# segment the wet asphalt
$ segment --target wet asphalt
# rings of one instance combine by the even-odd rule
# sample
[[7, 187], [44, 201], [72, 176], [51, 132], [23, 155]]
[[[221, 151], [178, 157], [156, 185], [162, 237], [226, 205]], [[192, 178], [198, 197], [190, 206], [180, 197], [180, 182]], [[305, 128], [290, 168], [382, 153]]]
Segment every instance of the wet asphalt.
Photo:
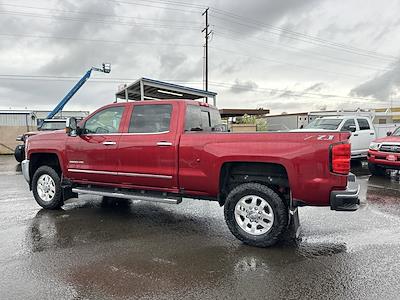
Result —
[[396, 176], [384, 178], [370, 177], [364, 164], [355, 164], [353, 170], [357, 175], [362, 187], [361, 194], [362, 205], [357, 212], [334, 212], [326, 208], [300, 208], [301, 238], [298, 245], [282, 244], [266, 250], [244, 245], [233, 237], [224, 222], [223, 211], [217, 203], [197, 200], [184, 200], [180, 205], [152, 204], [139, 201], [126, 201], [108, 202], [99, 197], [87, 196], [69, 200], [61, 211], [42, 211], [34, 200], [12, 156], [0, 156], [0, 299], [182, 299], [400, 299], [400, 183]]

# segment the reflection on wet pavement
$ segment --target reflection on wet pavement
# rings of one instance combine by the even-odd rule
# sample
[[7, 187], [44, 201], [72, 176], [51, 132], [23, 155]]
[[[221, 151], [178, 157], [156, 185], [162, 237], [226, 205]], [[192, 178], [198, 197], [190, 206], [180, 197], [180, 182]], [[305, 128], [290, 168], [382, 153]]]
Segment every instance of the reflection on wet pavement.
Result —
[[327, 208], [301, 208], [302, 238], [297, 245], [283, 243], [267, 250], [245, 246], [231, 235], [224, 222], [222, 210], [217, 203], [185, 199], [181, 205], [152, 204], [139, 201], [113, 201], [91, 196], [86, 196], [68, 201], [62, 210], [52, 211], [41, 210], [34, 201], [22, 176], [16, 172], [14, 162], [0, 157], [0, 166], [5, 166], [0, 172], [0, 287], [1, 299], [39, 299], [43, 298], [72, 299], [136, 298], [159, 299], [209, 299], [222, 298], [247, 299], [398, 299], [400, 274], [400, 203], [399, 183], [395, 179], [370, 177], [363, 164], [352, 167], [361, 182], [361, 208], [353, 213], [332, 212]]

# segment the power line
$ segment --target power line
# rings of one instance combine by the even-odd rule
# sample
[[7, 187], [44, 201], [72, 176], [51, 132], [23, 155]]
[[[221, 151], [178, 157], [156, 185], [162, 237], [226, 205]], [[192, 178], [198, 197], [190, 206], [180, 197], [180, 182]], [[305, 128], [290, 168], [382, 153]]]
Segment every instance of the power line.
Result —
[[[59, 12], [73, 14], [89, 15], [93, 15], [103, 17], [108, 17], [126, 19], [137, 20], [137, 19], [149, 21], [163, 21], [160, 19], [156, 19], [139, 17], [135, 16], [129, 16], [112, 14], [94, 13], [96, 12], [80, 11], [68, 10], [52, 8], [39, 7], [35, 6], [19, 5], [13, 4], [4, 3], [0, 4], [3, 6], [7, 6], [21, 8], [26, 8], [40, 10]], [[191, 21], [179, 21], [179, 24], [182, 23], [182, 25], [192, 24], [193, 25], [199, 25], [200, 27], [201, 23], [199, 21], [198, 23]], [[178, 23], [174, 20], [168, 20], [167, 24], [176, 24]], [[21, 12], [24, 13], [26, 12]]]
[[[257, 29], [264, 28], [269, 28], [269, 30], [264, 30], [270, 33], [279, 35], [286, 34], [285, 37], [313, 44], [348, 52], [355, 54], [373, 57], [390, 60], [394, 60], [398, 58], [391, 55], [381, 54], [374, 51], [371, 51], [354, 47], [339, 43], [334, 42], [314, 36], [301, 33], [297, 32], [284, 28], [253, 20], [222, 10], [215, 8], [212, 9], [211, 14], [215, 13], [226, 17], [217, 16], [213, 16], [218, 19], [243, 26], [249, 27]], [[241, 20], [245, 20], [248, 24], [245, 23]]]
[[[373, 99], [368, 98], [348, 96], [339, 95], [331, 94], [315, 93], [300, 91], [295, 91], [285, 90], [273, 88], [257, 87], [257, 88], [246, 86], [248, 85], [242, 85], [235, 83], [214, 82], [210, 81], [210, 85], [215, 86], [231, 88], [234, 86], [236, 89], [240, 89], [245, 91], [262, 92], [270, 92], [274, 93], [279, 92], [284, 93], [284, 96], [303, 97], [314, 98], [309, 96], [316, 96], [326, 98], [340, 98], [349, 99], [368, 100], [368, 101]], [[277, 96], [282, 96], [281, 94]]]
[[[95, 13], [77, 11], [73, 11], [56, 9], [52, 9], [40, 7], [23, 5], [7, 4], [6, 2], [5, 6], [28, 8], [53, 11], [58, 11], [70, 13], [83, 14], [103, 16], [123, 18], [136, 18], [134, 17], [123, 16], [115, 15], [111, 15]], [[154, 1], [135, 0], [137, 1], [158, 3], [167, 4], [171, 4], [182, 5], [188, 7], [194, 7], [199, 8], [204, 6], [174, 1]], [[87, 21], [98, 22], [106, 24], [111, 24], [102, 20], [80, 19], [67, 19], [62, 16], [36, 15], [29, 14], [29, 16], [37, 17], [58, 18], [62, 18], [67, 20], [80, 21]], [[119, 22], [119, 25], [124, 25], [133, 26], [137, 25], [148, 26], [163, 26], [171, 27], [171, 23], [165, 24], [146, 24], [140, 23], [130, 24]], [[176, 27], [177, 29], [192, 30], [196, 30], [185, 27]], [[225, 30], [232, 32], [241, 34], [240, 32], [231, 30], [226, 28]], [[15, 14], [21, 14], [26, 15], [26, 12], [12, 12]], [[230, 16], [233, 14], [224, 12], [224, 15], [228, 15]], [[234, 23], [243, 25], [248, 26], [247, 24], [240, 23], [234, 22]], [[223, 12], [223, 11], [215, 8], [214, 9], [218, 11]], [[315, 52], [318, 57], [322, 55]], [[348, 60], [349, 64], [355, 64]], [[128, 4], [137, 4], [131, 2]], [[198, 23], [191, 23], [196, 25], [200, 23]], [[271, 40], [264, 40], [266, 41], [271, 42]], [[111, 23], [116, 25], [116, 22]], [[342, 59], [341, 59], [341, 61], [347, 61]], [[223, 28], [223, 26], [217, 26]], [[216, 18], [221, 18], [220, 16]], [[289, 46], [295, 48], [297, 47]], [[330, 57], [332, 59], [336, 59], [331, 57]], [[364, 68], [369, 68], [368, 66]], [[156, 21], [160, 21], [159, 19]], [[259, 38], [257, 39], [263, 40]]]
[[[129, 1], [111, 0], [105, 0], [107, 1], [117, 3], [129, 4], [134, 5], [148, 5], [148, 3], [152, 3], [168, 5], [173, 5], [177, 6], [190, 8], [197, 9], [201, 11], [203, 11], [208, 6], [191, 3], [176, 1], [169, 1], [149, 0], [133, 0]], [[157, 8], [166, 8], [165, 6], [159, 7], [161, 6], [154, 6]], [[174, 8], [168, 7], [168, 9], [172, 9]], [[146, 4], [142, 4], [143, 1]]]
[[172, 43], [152, 42], [138, 41], [116, 40], [93, 39], [81, 38], [72, 37], [50, 36], [29, 35], [25, 34], [12, 34], [0, 33], [0, 36], [11, 38], [17, 37], [21, 37], [41, 39], [50, 39], [69, 40], [89, 42], [105, 43], [128, 44], [151, 45], [163, 46], [174, 47], [192, 47], [199, 48], [203, 46], [201, 45], [186, 44]]
[[[250, 44], [265, 47], [272, 49], [277, 49], [286, 51], [293, 52], [297, 52], [304, 51], [303, 55], [310, 55], [314, 58], [326, 61], [335, 61], [343, 63], [343, 62], [347, 65], [351, 65], [362, 68], [378, 71], [387, 71], [391, 69], [387, 68], [382, 68], [377, 66], [364, 63], [361, 64], [347, 59], [333, 57], [322, 53], [285, 44], [279, 44], [275, 46], [265, 42], [275, 42], [270, 40], [258, 38], [247, 38], [245, 42], [243, 39], [236, 38], [233, 34], [228, 34], [223, 31], [214, 30], [216, 36], [224, 39], [228, 39], [237, 43], [247, 46]], [[230, 30], [226, 30], [232, 32], [237, 32]], [[247, 41], [250, 40], [251, 42]]]
[[55, 19], [67, 21], [85, 22], [102, 24], [113, 25], [126, 26], [133, 27], [137, 26], [146, 27], [152, 27], [170, 29], [176, 29], [183, 30], [196, 31], [200, 29], [200, 26], [198, 29], [194, 28], [188, 28], [187, 25], [177, 26], [172, 26], [168, 24], [152, 23], [131, 23], [116, 21], [115, 20], [111, 21], [91, 19], [86, 18], [68, 17], [61, 16], [55, 15], [50, 15], [30, 13], [23, 12], [9, 11], [0, 11], [0, 14], [4, 14], [18, 16], [24, 16], [38, 18]]
[[223, 52], [236, 54], [237, 55], [248, 57], [258, 60], [267, 61], [279, 64], [287, 65], [307, 70], [312, 70], [320, 72], [333, 74], [337, 75], [350, 77], [355, 78], [364, 78], [361, 76], [359, 76], [351, 74], [343, 73], [316, 68], [314, 67], [295, 64], [289, 63], [285, 61], [283, 61], [262, 57], [261, 57], [250, 55], [243, 54], [239, 52], [230, 50], [223, 49], [215, 47], [209, 47], [212, 49]]
[[[232, 22], [232, 19], [243, 23], [235, 23], [245, 26], [255, 26], [258, 30], [260, 27], [269, 28], [271, 33], [280, 34], [285, 33], [288, 38], [332, 48], [338, 50], [349, 52], [355, 54], [390, 60], [396, 60], [397, 57], [376, 52], [351, 46], [341, 43], [331, 41], [315, 36], [298, 32], [277, 26], [261, 22], [257, 20], [247, 18], [231, 12], [213, 7], [210, 6], [211, 10], [211, 14], [218, 14], [221, 16], [214, 16], [217, 18], [224, 19]], [[206, 7], [203, 5], [199, 5], [190, 3], [174, 1], [148, 0], [136, 0], [133, 2], [110, 0], [106, 0], [115, 3], [121, 3], [137, 5], [148, 5], [139, 2], [154, 3], [168, 5], [178, 5], [184, 7], [200, 9], [204, 10]], [[169, 9], [174, 9], [176, 8], [165, 6], [154, 6], [158, 8]], [[187, 12], [195, 12], [193, 11], [183, 10]], [[250, 23], [250, 25], [242, 22]]]
[[[371, 98], [355, 97], [351, 96], [347, 96], [332, 94], [328, 94], [308, 92], [302, 91], [294, 91], [275, 88], [257, 87], [250, 87], [236, 83], [220, 82], [209, 81], [209, 85], [219, 87], [230, 88], [235, 87], [236, 89], [240, 89], [248, 91], [259, 92], [269, 92], [276, 93], [278, 92], [283, 93], [288, 96], [299, 97], [308, 97], [313, 96], [312, 98], [318, 97], [331, 98], [356, 99], [361, 100], [371, 100]], [[0, 79], [11, 80], [27, 80], [60, 81], [74, 81], [82, 77], [76, 76], [66, 76], [44, 75], [4, 74], [0, 74]], [[135, 81], [137, 79], [127, 78], [92, 78], [87, 82], [104, 82], [102, 83], [111, 82], [113, 83], [118, 82], [123, 82], [123, 83]], [[201, 81], [192, 81], [172, 79], [164, 79], [164, 81], [171, 82], [176, 82], [190, 84], [201, 84]]]
[[[198, 14], [201, 9], [194, 7], [192, 7], [198, 9], [196, 10], [191, 10], [179, 9], [174, 7], [166, 6], [160, 6], [145, 4], [138, 2], [141, 0], [136, 0], [137, 2], [120, 1], [112, 0], [104, 0], [106, 1], [115, 3], [120, 4], [136, 5], [141, 6], [153, 8], [157, 8], [175, 11], [179, 11], [181, 12]], [[155, 1], [145, 1], [146, 3], [149, 2], [160, 3], [159, 2]], [[166, 3], [160, 2], [162, 5], [163, 4], [172, 4], [170, 3]]]

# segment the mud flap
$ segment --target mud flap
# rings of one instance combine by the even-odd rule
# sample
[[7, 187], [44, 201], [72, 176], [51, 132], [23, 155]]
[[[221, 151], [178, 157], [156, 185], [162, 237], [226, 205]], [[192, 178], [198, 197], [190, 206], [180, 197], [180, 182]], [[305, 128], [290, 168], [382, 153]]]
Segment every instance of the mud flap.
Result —
[[72, 198], [78, 198], [78, 194], [73, 192], [72, 193], [72, 188], [70, 187], [64, 187], [66, 188], [62, 188], [62, 190], [63, 200], [65, 201]]
[[289, 221], [288, 230], [293, 232], [293, 238], [295, 239], [299, 239], [300, 235], [300, 223], [299, 216], [298, 207], [297, 207], [292, 210], [291, 208], [289, 211]]
[[289, 216], [288, 225], [285, 231], [283, 232], [282, 237], [282, 242], [287, 245], [291, 245], [295, 246], [301, 241], [300, 234], [300, 225], [298, 207], [289, 209]]

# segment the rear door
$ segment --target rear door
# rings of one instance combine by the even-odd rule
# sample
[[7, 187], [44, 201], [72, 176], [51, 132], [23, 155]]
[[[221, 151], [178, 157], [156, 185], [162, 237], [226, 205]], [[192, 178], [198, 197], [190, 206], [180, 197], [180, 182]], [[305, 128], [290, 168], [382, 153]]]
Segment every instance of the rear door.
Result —
[[359, 133], [360, 147], [363, 152], [364, 152], [368, 151], [369, 146], [371, 142], [371, 141], [375, 139], [375, 131], [374, 129], [367, 118], [357, 118], [357, 121], [359, 129]]
[[145, 102], [133, 104], [130, 119], [128, 116], [128, 127], [121, 137], [119, 142], [118, 157], [120, 158], [119, 177], [120, 183], [127, 184], [137, 187], [153, 188], [177, 191], [178, 186], [177, 177], [177, 161], [179, 137], [177, 133], [178, 127], [178, 114], [179, 106], [173, 103], [166, 103], [161, 101], [158, 103], [145, 104]]
[[118, 183], [117, 171], [119, 162], [117, 154], [117, 149], [121, 134], [122, 122], [125, 106], [121, 105], [118, 106], [106, 107], [100, 110], [86, 120], [83, 126], [83, 134], [76, 136], [69, 136], [66, 141], [66, 157], [68, 173], [69, 178], [76, 180], [106, 183]]

